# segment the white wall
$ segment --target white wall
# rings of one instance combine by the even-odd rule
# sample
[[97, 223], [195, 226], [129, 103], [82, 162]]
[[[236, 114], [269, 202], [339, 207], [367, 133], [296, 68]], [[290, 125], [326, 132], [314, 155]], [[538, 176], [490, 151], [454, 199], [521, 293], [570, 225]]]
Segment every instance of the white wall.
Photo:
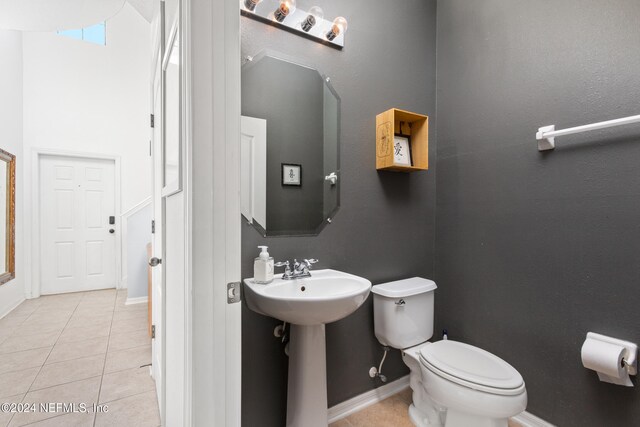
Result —
[[23, 129], [22, 92], [23, 85], [22, 68], [22, 36], [20, 32], [0, 30], [0, 103], [0, 148], [16, 155], [16, 278], [0, 287], [0, 318], [24, 299], [24, 263], [23, 232], [24, 228], [23, 211], [23, 180], [20, 173], [23, 169], [24, 159], [22, 152]]
[[[151, 196], [151, 160], [149, 155], [150, 53], [150, 24], [127, 3], [122, 11], [107, 22], [107, 46], [101, 46], [49, 33], [25, 33], [23, 42], [24, 50], [24, 155], [28, 160], [24, 170], [25, 196], [32, 200], [33, 187], [30, 178], [36, 165], [32, 164], [33, 149], [49, 149], [121, 156], [121, 212], [127, 211]], [[24, 236], [29, 248], [29, 255], [34, 255], [30, 228]], [[31, 225], [34, 221], [29, 203], [25, 205], [26, 219]], [[27, 284], [32, 279], [29, 273]]]
[[128, 217], [126, 223], [127, 229], [126, 258], [127, 262], [126, 271], [126, 279], [128, 291], [128, 298], [142, 298], [148, 296], [148, 267], [147, 244], [151, 243], [152, 237], [150, 223], [152, 218], [153, 210], [150, 202], [145, 206]]

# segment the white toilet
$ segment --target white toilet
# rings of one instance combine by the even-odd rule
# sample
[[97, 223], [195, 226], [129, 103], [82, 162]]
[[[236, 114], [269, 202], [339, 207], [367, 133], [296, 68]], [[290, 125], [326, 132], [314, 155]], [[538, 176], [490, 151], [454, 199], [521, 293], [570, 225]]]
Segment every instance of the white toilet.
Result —
[[403, 360], [410, 369], [410, 386], [413, 391], [413, 402], [409, 410], [410, 418], [416, 426], [473, 427], [507, 427], [509, 418], [526, 410], [527, 394], [523, 379], [516, 369], [500, 358], [480, 348], [451, 340], [444, 340], [433, 343], [427, 342], [433, 335], [434, 303], [434, 292], [437, 287], [433, 281], [417, 277], [373, 286], [375, 335], [382, 344], [402, 350]]

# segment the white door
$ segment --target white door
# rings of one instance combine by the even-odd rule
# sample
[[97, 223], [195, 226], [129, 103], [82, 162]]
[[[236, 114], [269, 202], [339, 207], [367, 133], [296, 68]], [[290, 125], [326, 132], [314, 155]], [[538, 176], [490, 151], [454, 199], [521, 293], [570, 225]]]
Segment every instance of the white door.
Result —
[[[175, 16], [173, 22], [165, 21], [166, 29], [171, 29], [164, 55], [163, 66], [164, 83], [163, 88], [163, 178], [164, 220], [163, 224], [164, 242], [164, 258], [163, 263], [165, 275], [164, 347], [165, 379], [165, 426], [184, 426], [188, 415], [185, 409], [187, 402], [185, 391], [187, 339], [188, 331], [186, 327], [186, 271], [185, 196], [182, 189], [184, 166], [182, 128], [181, 94], [182, 90], [180, 48], [180, 28], [178, 21], [180, 15], [177, 11], [173, 14], [168, 12], [166, 16]], [[171, 3], [166, 3], [166, 7], [171, 7]], [[180, 3], [176, 2], [174, 7], [178, 7]]]
[[267, 141], [267, 120], [242, 115], [241, 120], [241, 212], [250, 223], [257, 222], [263, 229], [267, 230], [266, 217], [266, 181]]
[[41, 294], [51, 294], [83, 291], [116, 287], [115, 180], [115, 162], [110, 160], [54, 156], [41, 156], [39, 163], [40, 189], [40, 230]]
[[[153, 92], [153, 102], [154, 126], [152, 130], [153, 176], [153, 193], [152, 197], [153, 211], [153, 217], [155, 228], [152, 240], [152, 256], [160, 259], [164, 259], [163, 248], [164, 239], [163, 228], [164, 202], [161, 195], [162, 189], [162, 121], [161, 58], [157, 61]], [[163, 391], [164, 387], [163, 364], [163, 341], [164, 329], [163, 324], [164, 314], [164, 272], [162, 264], [158, 264], [152, 271], [152, 321], [155, 328], [155, 338], [152, 342], [152, 373], [156, 383], [156, 389], [161, 415], [164, 410], [164, 396]]]

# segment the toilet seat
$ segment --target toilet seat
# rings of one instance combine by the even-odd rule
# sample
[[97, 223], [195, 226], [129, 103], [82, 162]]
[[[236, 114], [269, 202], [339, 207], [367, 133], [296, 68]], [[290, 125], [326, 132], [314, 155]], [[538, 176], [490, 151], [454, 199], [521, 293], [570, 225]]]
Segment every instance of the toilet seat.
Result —
[[450, 340], [444, 340], [420, 347], [420, 360], [421, 364], [435, 374], [443, 378], [462, 386], [484, 392], [499, 395], [517, 395], [525, 392], [525, 385], [522, 377], [517, 370], [500, 358], [482, 349], [466, 344]]

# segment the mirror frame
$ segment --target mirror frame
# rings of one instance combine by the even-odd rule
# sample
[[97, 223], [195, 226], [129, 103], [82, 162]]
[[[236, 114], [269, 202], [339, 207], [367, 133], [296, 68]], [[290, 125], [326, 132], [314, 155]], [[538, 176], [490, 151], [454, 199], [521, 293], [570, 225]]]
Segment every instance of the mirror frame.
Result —
[[6, 256], [6, 272], [0, 274], [0, 285], [7, 283], [15, 278], [15, 180], [16, 156], [4, 150], [0, 149], [0, 160], [7, 162], [7, 227]]
[[[183, 127], [182, 120], [182, 99], [183, 95], [182, 84], [182, 80], [183, 76], [182, 72], [183, 58], [182, 54], [183, 48], [181, 35], [179, 34], [180, 28], [180, 10], [179, 8], [169, 33], [167, 44], [164, 48], [162, 64], [162, 79], [161, 83], [162, 91], [162, 167], [162, 197], [167, 197], [182, 191], [183, 187], [182, 176], [183, 175], [182, 164], [183, 157], [182, 134]], [[166, 133], [166, 100], [166, 72], [175, 44], [176, 38], [178, 38], [178, 45], [180, 62], [178, 73], [178, 101], [179, 105], [178, 118], [178, 157], [177, 178], [169, 182], [166, 181], [166, 150], [167, 146]]]
[[337, 167], [335, 171], [338, 176], [338, 191], [336, 199], [336, 204], [332, 210], [314, 230], [307, 233], [291, 234], [271, 235], [259, 224], [255, 221], [250, 222], [254, 229], [264, 238], [312, 237], [320, 235], [324, 228], [331, 224], [333, 219], [341, 207], [341, 194], [342, 190], [341, 181], [342, 177], [341, 164], [341, 151], [342, 135], [341, 131], [342, 117], [342, 101], [340, 96], [334, 87], [329, 76], [321, 71], [319, 67], [307, 63], [294, 56], [283, 53], [269, 48], [266, 48], [259, 51], [255, 56], [247, 55], [242, 55], [241, 76], [243, 71], [252, 68], [262, 59], [266, 57], [270, 57], [282, 61], [290, 63], [294, 65], [313, 70], [317, 73], [323, 81], [324, 87], [328, 88], [337, 101], [337, 132], [338, 136], [336, 157]]

